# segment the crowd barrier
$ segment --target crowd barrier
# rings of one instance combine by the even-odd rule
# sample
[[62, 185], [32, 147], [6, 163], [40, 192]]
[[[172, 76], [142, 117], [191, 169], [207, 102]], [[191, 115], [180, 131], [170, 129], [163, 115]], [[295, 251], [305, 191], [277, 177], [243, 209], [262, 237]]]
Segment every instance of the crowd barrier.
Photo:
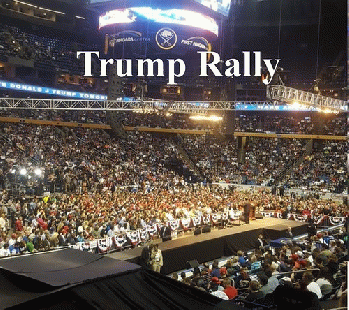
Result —
[[[218, 225], [225, 221], [227, 225], [229, 222], [233, 223], [240, 220], [242, 213], [241, 211], [236, 211], [230, 212], [213, 213], [209, 215], [188, 218], [178, 219], [172, 221], [168, 221], [167, 225], [161, 224], [148, 225], [145, 229], [139, 229], [135, 231], [126, 231], [122, 233], [119, 233], [112, 237], [90, 241], [80, 242], [70, 247], [81, 250], [104, 254], [113, 251], [120, 251], [143, 244], [152, 240], [160, 237], [161, 228], [168, 225], [171, 229], [172, 237], [176, 237], [178, 233], [187, 231], [205, 225]], [[320, 216], [316, 216], [302, 215], [292, 213], [288, 215], [287, 219], [296, 221], [305, 222], [312, 218], [318, 227], [325, 227], [341, 225], [345, 224], [346, 218], [344, 217], [337, 217], [324, 215]], [[265, 217], [283, 218], [282, 217], [281, 213], [276, 211], [262, 211], [261, 214]]]
[[76, 245], [71, 245], [70, 247], [81, 250], [104, 254], [113, 251], [120, 251], [146, 243], [156, 238], [161, 237], [162, 228], [168, 226], [171, 230], [171, 235], [173, 238], [177, 237], [177, 234], [207, 225], [220, 225], [223, 220], [227, 224], [239, 221], [242, 215], [241, 211], [230, 212], [213, 213], [210, 215], [206, 215], [188, 218], [177, 219], [167, 222], [167, 224], [159, 224], [149, 225], [145, 228], [132, 231], [127, 231], [120, 233], [116, 233], [114, 236], [96, 240], [76, 243]]
[[[176, 219], [168, 222], [166, 224], [162, 223], [147, 225], [144, 229], [130, 230], [126, 230], [122, 232], [115, 232], [110, 236], [104, 238], [92, 240], [87, 240], [83, 242], [77, 242], [73, 245], [68, 245], [70, 248], [102, 254], [106, 254], [115, 251], [121, 251], [141, 245], [161, 237], [161, 232], [163, 227], [170, 227], [171, 231], [171, 235], [173, 238], [177, 237], [177, 234], [196, 229], [196, 228], [208, 225], [214, 226], [219, 225], [229, 226], [229, 224], [240, 224], [240, 220], [243, 214], [241, 210], [232, 210], [225, 212], [213, 213], [209, 215], [198, 216], [189, 218]], [[344, 217], [336, 217], [324, 215], [322, 216], [301, 215], [292, 213], [288, 215], [287, 219], [304, 222], [308, 221], [310, 217], [313, 219], [315, 224], [319, 227], [327, 227], [345, 224], [346, 218]], [[283, 218], [281, 212], [275, 211], [262, 211], [261, 213], [263, 217]], [[8, 256], [16, 253], [15, 252], [6, 254], [0, 251], [0, 256]]]
[[[288, 221], [289, 220], [293, 220], [302, 222], [306, 222], [310, 220], [308, 219], [313, 219], [314, 224], [320, 227], [324, 227], [324, 226], [328, 227], [331, 226], [342, 225], [345, 223], [346, 219], [345, 217], [339, 217], [324, 215], [306, 215], [291, 213], [290, 212], [287, 216]], [[283, 218], [281, 212], [275, 211], [262, 211], [261, 214], [265, 217]]]

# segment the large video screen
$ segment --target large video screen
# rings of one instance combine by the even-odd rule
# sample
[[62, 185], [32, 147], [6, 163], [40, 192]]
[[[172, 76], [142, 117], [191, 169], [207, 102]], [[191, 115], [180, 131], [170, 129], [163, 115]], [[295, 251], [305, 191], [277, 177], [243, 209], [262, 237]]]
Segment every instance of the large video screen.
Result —
[[214, 11], [219, 13], [225, 16], [228, 16], [229, 11], [231, 3], [231, 0], [194, 0], [197, 2], [213, 10]]
[[133, 23], [139, 20], [148, 20], [162, 24], [174, 24], [193, 27], [208, 31], [218, 36], [218, 24], [214, 19], [210, 17], [197, 12], [187, 10], [175, 9], [164, 10], [160, 9], [156, 9], [149, 7], [134, 7], [130, 8], [110, 11], [99, 17], [99, 28], [101, 28], [109, 25], [118, 24]]

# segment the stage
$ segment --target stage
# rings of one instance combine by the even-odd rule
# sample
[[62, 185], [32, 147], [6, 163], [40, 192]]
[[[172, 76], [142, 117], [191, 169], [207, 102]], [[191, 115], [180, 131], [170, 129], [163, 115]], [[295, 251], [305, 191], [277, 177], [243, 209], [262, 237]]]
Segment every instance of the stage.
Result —
[[[234, 255], [239, 250], [247, 251], [254, 248], [259, 234], [262, 233], [271, 240], [277, 239], [285, 236], [288, 227], [292, 227], [292, 231], [294, 236], [300, 235], [306, 233], [307, 224], [299, 222], [274, 218], [265, 218], [252, 221], [248, 224], [222, 229], [214, 228], [208, 233], [204, 233], [194, 236], [192, 232], [189, 232], [184, 235], [173, 240], [159, 243], [159, 248], [162, 250], [164, 265], [160, 273], [166, 274], [186, 268], [186, 263], [192, 260], [196, 260], [200, 263], [210, 261], [225, 256]], [[133, 249], [107, 254], [108, 257], [120, 260], [124, 260], [139, 264], [140, 262], [140, 257], [143, 247], [138, 247]]]

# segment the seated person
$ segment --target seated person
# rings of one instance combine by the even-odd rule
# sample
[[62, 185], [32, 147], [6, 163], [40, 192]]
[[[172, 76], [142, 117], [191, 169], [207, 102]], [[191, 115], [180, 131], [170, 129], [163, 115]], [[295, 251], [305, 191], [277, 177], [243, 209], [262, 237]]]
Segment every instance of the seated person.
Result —
[[263, 273], [262, 273], [258, 275], [258, 278], [261, 285], [260, 291], [262, 291], [264, 295], [267, 295], [269, 292], [268, 281], [268, 277]]
[[257, 260], [257, 259], [256, 255], [252, 255], [250, 260], [251, 262], [251, 270], [250, 268], [251, 274], [257, 273], [261, 268], [261, 261]]
[[273, 275], [273, 269], [270, 267], [269, 267], [264, 270], [265, 274], [268, 278], [267, 288], [264, 289], [265, 294], [268, 294], [274, 292], [274, 290], [278, 287], [279, 283], [279, 281], [277, 277], [277, 275]]
[[213, 277], [211, 282], [210, 284], [210, 288], [211, 294], [217, 297], [222, 299], [227, 300], [229, 299], [225, 292], [224, 293], [224, 289], [221, 285], [221, 282], [217, 277]]
[[246, 268], [241, 268], [240, 271], [239, 275], [234, 279], [236, 289], [247, 289], [249, 286], [250, 281], [251, 283], [251, 279], [248, 273], [248, 269]]
[[307, 271], [306, 273], [305, 271], [302, 278], [306, 285], [307, 290], [316, 294], [319, 299], [323, 296], [322, 295], [320, 287], [314, 280], [313, 276], [311, 272]]
[[238, 291], [237, 290], [234, 286], [234, 282], [228, 278], [224, 278], [226, 279], [223, 279], [223, 283], [222, 283], [224, 288], [224, 292], [225, 292], [229, 299], [233, 299], [238, 295]]
[[218, 262], [216, 259], [212, 264], [212, 269], [211, 273], [210, 273], [212, 277], [215, 277], [219, 278], [221, 277], [220, 268], [218, 266]]
[[244, 256], [244, 252], [240, 250], [237, 252], [238, 260], [238, 261], [242, 268], [243, 267], [249, 267], [250, 264], [249, 263]]
[[265, 296], [263, 292], [260, 289], [260, 283], [257, 281], [254, 280], [250, 282], [249, 287], [249, 293], [246, 298], [246, 301], [253, 302], [259, 299], [261, 299]]
[[274, 302], [278, 309], [287, 310], [319, 310], [321, 309], [319, 301], [316, 294], [305, 289], [305, 285], [300, 284], [298, 287], [299, 288], [282, 285], [277, 287], [273, 294], [274, 298]]
[[331, 293], [333, 288], [331, 281], [333, 281], [333, 277], [331, 273], [329, 271], [327, 267], [324, 267], [320, 269], [320, 273], [316, 282], [319, 286], [323, 297]]

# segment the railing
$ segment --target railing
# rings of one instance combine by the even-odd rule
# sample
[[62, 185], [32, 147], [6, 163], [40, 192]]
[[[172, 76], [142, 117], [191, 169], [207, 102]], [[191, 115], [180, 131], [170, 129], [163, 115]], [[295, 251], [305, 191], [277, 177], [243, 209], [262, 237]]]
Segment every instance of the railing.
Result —
[[[324, 215], [313, 216], [307, 215], [302, 215], [293, 213], [289, 213], [287, 217], [288, 220], [292, 220], [302, 222], [307, 222], [310, 218], [314, 220], [314, 224], [320, 226], [331, 226], [342, 225], [345, 223], [346, 219], [345, 217], [339, 217]], [[281, 212], [275, 211], [262, 211], [261, 214], [265, 217], [282, 218], [282, 216]]]
[[[16, 98], [0, 98], [0, 108], [21, 109], [32, 109], [55, 110], [119, 110], [126, 111], [130, 110], [151, 111], [166, 110], [166, 112], [179, 113], [190, 113], [205, 114], [209, 111], [226, 110], [234, 110], [236, 102], [228, 101], [162, 101], [150, 100], [146, 101], [136, 100], [125, 101], [119, 100], [95, 100], [61, 99], [38, 99]], [[250, 102], [246, 102], [248, 105]]]
[[[172, 238], [176, 238], [178, 233], [186, 232], [205, 225], [221, 225], [224, 221], [227, 225], [230, 223], [240, 224], [240, 219], [242, 215], [241, 211], [236, 210], [232, 212], [223, 212], [188, 218], [177, 219], [166, 223], [161, 223], [150, 225], [143, 229], [132, 230], [128, 230], [121, 232], [115, 232], [114, 236], [91, 240], [87, 240], [83, 242], [77, 242], [73, 245], [71, 244], [64, 246], [49, 248], [54, 249], [68, 247], [80, 250], [103, 254], [109, 253], [115, 251], [121, 251], [141, 245], [155, 239], [160, 238], [160, 231], [163, 226], [167, 226], [171, 228], [171, 232]], [[344, 224], [346, 217], [330, 217], [325, 215], [323, 216], [313, 217], [317, 225], [319, 226], [326, 221], [332, 225], [325, 225], [327, 226]], [[304, 215], [289, 214], [288, 220], [292, 220], [306, 222], [309, 218]], [[281, 218], [281, 213], [276, 211], [262, 211], [261, 214], [265, 217], [272, 217]], [[13, 249], [6, 253], [3, 249], [0, 252], [0, 257], [9, 256], [19, 254], [19, 249], [11, 248]]]
[[[147, 225], [144, 229], [130, 230], [126, 230], [122, 232], [115, 232], [114, 236], [91, 240], [87, 240], [83, 242], [77, 242], [74, 245], [70, 244], [66, 246], [76, 249], [104, 254], [113, 251], [120, 251], [143, 244], [160, 237], [160, 231], [163, 226], [167, 226], [171, 228], [172, 236], [174, 239], [178, 233], [189, 231], [203, 225], [219, 225], [222, 220], [229, 221], [238, 221], [242, 213], [238, 211], [235, 212], [230, 212], [214, 213], [210, 215], [199, 216], [195, 217], [178, 219], [164, 223], [160, 223], [151, 225]], [[15, 254], [17, 254], [18, 250], [13, 248], [9, 253], [5, 254], [4, 251], [0, 251], [0, 256], [9, 256]], [[51, 248], [56, 249], [57, 247]]]

